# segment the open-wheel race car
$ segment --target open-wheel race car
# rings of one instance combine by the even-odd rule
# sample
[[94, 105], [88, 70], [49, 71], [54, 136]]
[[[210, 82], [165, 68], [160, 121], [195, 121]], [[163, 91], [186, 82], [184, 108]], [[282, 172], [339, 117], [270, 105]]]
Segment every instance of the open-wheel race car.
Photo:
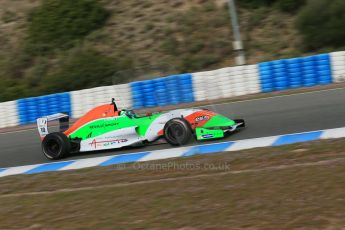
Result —
[[[246, 126], [243, 119], [232, 120], [224, 116], [208, 110], [195, 108], [189, 109], [179, 109], [166, 112], [160, 112], [144, 115], [138, 115], [132, 110], [118, 110], [114, 98], [112, 103], [99, 106], [91, 110], [69, 127], [69, 118], [67, 114], [60, 113], [44, 117], [37, 119], [38, 130], [42, 141], [42, 149], [45, 156], [50, 159], [58, 159], [66, 157], [71, 153], [94, 151], [118, 148], [129, 146], [134, 146], [151, 143], [163, 138], [170, 144], [176, 146], [185, 145], [193, 138], [200, 140], [214, 139], [224, 137], [225, 135]], [[48, 126], [48, 122], [59, 119], [60, 125], [60, 131], [49, 133]]]

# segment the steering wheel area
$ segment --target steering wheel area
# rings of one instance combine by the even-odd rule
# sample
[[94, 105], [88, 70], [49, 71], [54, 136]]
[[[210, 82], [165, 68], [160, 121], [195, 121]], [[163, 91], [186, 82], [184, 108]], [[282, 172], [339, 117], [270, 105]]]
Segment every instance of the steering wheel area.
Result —
[[136, 118], [137, 117], [136, 113], [132, 110], [122, 110], [120, 114], [121, 115], [125, 115], [130, 118], [133, 119], [131, 118]]

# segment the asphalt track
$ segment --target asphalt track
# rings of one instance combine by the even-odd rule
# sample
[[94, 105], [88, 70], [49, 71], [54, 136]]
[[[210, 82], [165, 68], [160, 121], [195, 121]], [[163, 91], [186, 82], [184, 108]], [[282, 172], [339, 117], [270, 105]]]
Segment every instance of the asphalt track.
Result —
[[[247, 124], [247, 128], [233, 135], [226, 138], [227, 141], [285, 134], [291, 133], [302, 132], [341, 127], [345, 127], [345, 88], [329, 90], [275, 97], [212, 105], [205, 107], [231, 118], [244, 118]], [[0, 134], [0, 168], [25, 165], [51, 162], [44, 157], [41, 151], [40, 141], [36, 130], [26, 130], [9, 133]], [[79, 154], [69, 157], [69, 160], [74, 159], [87, 158], [105, 155], [111, 155], [124, 153], [172, 148], [169, 144], [161, 144], [159, 145], [148, 146], [137, 148], [123, 149], [93, 153]], [[221, 142], [225, 139], [223, 139], [212, 142]], [[195, 145], [197, 143], [190, 143]]]

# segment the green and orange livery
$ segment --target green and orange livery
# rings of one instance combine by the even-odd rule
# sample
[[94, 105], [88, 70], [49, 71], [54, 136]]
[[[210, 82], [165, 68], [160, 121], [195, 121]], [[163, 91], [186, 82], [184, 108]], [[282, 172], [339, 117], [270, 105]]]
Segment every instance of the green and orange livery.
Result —
[[114, 103], [99, 106], [91, 110], [78, 120], [70, 127], [62, 124], [59, 132], [49, 133], [48, 128], [48, 122], [53, 120], [68, 121], [68, 116], [62, 113], [44, 117], [37, 120], [38, 129], [42, 140], [42, 145], [43, 153], [50, 159], [58, 159], [66, 156], [70, 153], [110, 149], [119, 148], [127, 146], [134, 146], [153, 142], [159, 139], [165, 139], [169, 144], [178, 146], [187, 144], [191, 139], [202, 140], [221, 138], [237, 129], [246, 126], [243, 119], [233, 120], [209, 110], [196, 108], [186, 109], [179, 109], [166, 112], [159, 112], [147, 115], [138, 115], [132, 110], [118, 110], [116, 104]]

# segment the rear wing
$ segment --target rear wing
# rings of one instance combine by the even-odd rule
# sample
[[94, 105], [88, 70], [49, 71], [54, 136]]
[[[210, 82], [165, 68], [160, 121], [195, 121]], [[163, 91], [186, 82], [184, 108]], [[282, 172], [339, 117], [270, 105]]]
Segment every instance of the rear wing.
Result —
[[40, 118], [37, 119], [37, 125], [39, 134], [42, 139], [48, 134], [49, 134], [48, 126], [48, 122], [58, 120], [59, 122], [59, 131], [62, 132], [66, 131], [69, 127], [69, 115], [67, 114], [62, 113], [58, 113], [56, 114], [55, 114], [47, 116]]

